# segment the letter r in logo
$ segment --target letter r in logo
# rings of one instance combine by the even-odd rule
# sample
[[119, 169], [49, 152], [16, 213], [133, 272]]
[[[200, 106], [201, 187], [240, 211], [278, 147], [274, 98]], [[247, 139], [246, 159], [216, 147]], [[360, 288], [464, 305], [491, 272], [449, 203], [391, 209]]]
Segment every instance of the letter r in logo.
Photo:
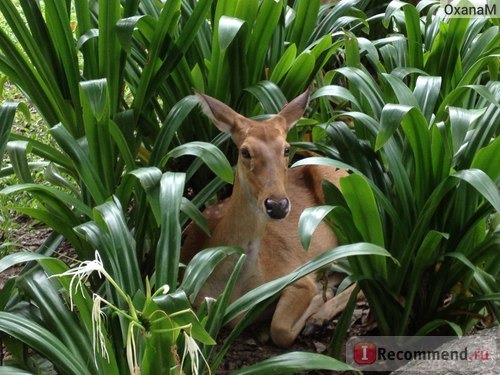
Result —
[[373, 364], [376, 360], [376, 345], [372, 343], [366, 342], [361, 342], [353, 345], [353, 358], [355, 363], [364, 365]]

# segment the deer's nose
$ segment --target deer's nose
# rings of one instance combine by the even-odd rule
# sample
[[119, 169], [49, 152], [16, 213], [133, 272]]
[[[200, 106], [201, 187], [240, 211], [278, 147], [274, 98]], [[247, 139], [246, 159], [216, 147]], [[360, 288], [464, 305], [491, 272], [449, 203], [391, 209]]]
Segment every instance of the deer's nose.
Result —
[[288, 214], [290, 210], [290, 203], [289, 199], [285, 197], [286, 198], [277, 199], [271, 198], [267, 198], [264, 203], [266, 211], [269, 217], [273, 219], [281, 219], [285, 218]]

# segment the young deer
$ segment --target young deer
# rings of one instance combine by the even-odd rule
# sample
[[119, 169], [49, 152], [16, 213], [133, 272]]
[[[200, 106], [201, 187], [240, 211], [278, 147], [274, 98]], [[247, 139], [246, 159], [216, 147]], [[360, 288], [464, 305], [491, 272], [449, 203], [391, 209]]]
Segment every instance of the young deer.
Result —
[[[312, 166], [288, 169], [288, 157], [290, 146], [286, 140], [287, 131], [302, 117], [308, 103], [310, 92], [306, 91], [288, 104], [277, 114], [264, 121], [260, 122], [243, 117], [221, 102], [206, 95], [198, 94], [202, 110], [213, 122], [218, 129], [230, 134], [239, 151], [232, 196], [219, 204], [207, 208], [204, 212], [211, 229], [211, 237], [207, 237], [196, 225], [192, 224], [186, 229], [186, 235], [180, 259], [187, 263], [198, 251], [210, 247], [224, 245], [237, 245], [245, 249], [247, 258], [231, 296], [232, 301], [258, 286], [288, 273], [315, 256], [336, 246], [337, 241], [333, 233], [325, 224], [321, 224], [316, 231], [308, 251], [303, 250], [298, 237], [298, 219], [305, 208], [321, 204], [323, 200], [321, 181], [327, 179], [336, 185], [345, 172], [331, 168]], [[275, 344], [282, 347], [290, 346], [309, 318], [324, 304], [312, 276], [303, 278], [285, 289], [279, 299], [271, 323], [271, 337]], [[228, 257], [216, 269], [202, 289], [195, 304], [199, 304], [206, 297], [217, 297], [223, 290], [236, 262], [236, 257]]]

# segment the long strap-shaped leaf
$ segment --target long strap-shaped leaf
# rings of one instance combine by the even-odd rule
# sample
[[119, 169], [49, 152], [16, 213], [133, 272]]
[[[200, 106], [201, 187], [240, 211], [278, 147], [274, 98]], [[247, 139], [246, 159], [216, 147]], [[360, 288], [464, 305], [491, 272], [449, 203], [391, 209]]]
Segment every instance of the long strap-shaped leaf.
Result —
[[47, 329], [32, 321], [19, 315], [3, 311], [0, 311], [0, 330], [26, 343], [33, 348], [47, 357], [56, 367], [60, 369], [66, 374], [82, 375], [91, 374], [86, 365], [86, 364], [73, 355], [75, 354], [52, 333]]

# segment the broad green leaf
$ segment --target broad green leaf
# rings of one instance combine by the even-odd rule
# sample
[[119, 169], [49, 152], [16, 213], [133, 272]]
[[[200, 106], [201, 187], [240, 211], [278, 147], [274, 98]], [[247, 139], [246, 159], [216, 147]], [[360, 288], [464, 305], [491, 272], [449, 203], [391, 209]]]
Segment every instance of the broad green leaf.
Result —
[[359, 110], [361, 109], [360, 105], [357, 100], [351, 92], [345, 88], [341, 86], [331, 85], [320, 87], [320, 88], [314, 92], [311, 96], [311, 100], [321, 97], [330, 96], [338, 98], [342, 100], [350, 101], [353, 105], [355, 110]]
[[106, 79], [101, 79], [95, 80], [81, 82], [80, 85], [82, 94], [86, 99], [88, 103], [91, 113], [97, 121], [101, 121], [104, 117], [108, 115], [109, 110], [108, 103], [108, 85]]
[[0, 273], [4, 272], [7, 269], [11, 267], [19, 264], [42, 259], [50, 259], [52, 258], [45, 255], [39, 254], [37, 253], [21, 252], [19, 253], [15, 253], [9, 254], [1, 258], [0, 259]]
[[[82, 201], [67, 193], [58, 189], [46, 185], [31, 183], [21, 184], [8, 186], [1, 190], [0, 194], [10, 195], [25, 191], [44, 197], [49, 197], [55, 201], [59, 202], [60, 206], [72, 207], [79, 213], [83, 214], [88, 217], [92, 216], [91, 208], [84, 204]], [[42, 198], [41, 203], [45, 202]]]
[[346, 77], [353, 85], [357, 87], [361, 95], [368, 101], [370, 108], [364, 108], [362, 109], [371, 115], [373, 112], [375, 119], [379, 118], [384, 103], [383, 96], [380, 89], [372, 77], [362, 70], [357, 68], [349, 67], [338, 68], [337, 71]]
[[216, 343], [212, 337], [211, 338], [197, 318], [196, 314], [192, 310], [191, 304], [185, 292], [180, 288], [177, 292], [157, 296], [154, 299], [154, 303], [160, 308], [168, 314], [169, 314], [178, 326], [184, 326], [191, 325], [191, 333], [196, 340], [208, 345], [215, 345]]
[[9, 375], [32, 375], [33, 373], [16, 367], [8, 366], [2, 366], [1, 369], [2, 374]]
[[430, 123], [432, 115], [437, 111], [436, 105], [439, 95], [441, 84], [441, 77], [419, 76], [416, 81], [414, 92], [414, 94], [419, 104], [419, 107], [424, 115], [428, 123]]
[[463, 170], [455, 173], [452, 176], [460, 179], [467, 182], [471, 185], [492, 205], [494, 209], [498, 212], [500, 211], [500, 195], [496, 185], [488, 176], [486, 173], [478, 169], [471, 169], [467, 170]]
[[191, 301], [194, 301], [199, 291], [206, 282], [206, 281], [217, 265], [227, 257], [233, 255], [233, 254], [242, 255], [242, 250], [237, 247], [215, 247], [217, 248], [204, 249], [196, 254], [186, 267], [183, 279], [179, 289], [185, 291]]
[[191, 95], [182, 99], [172, 107], [164, 121], [154, 145], [149, 161], [149, 165], [159, 167], [161, 166], [161, 161], [172, 146], [171, 144], [179, 129], [185, 119], [198, 103], [198, 99], [195, 95]]
[[475, 155], [473, 160], [471, 164], [471, 168], [479, 169], [485, 172], [493, 181], [497, 181], [500, 176], [500, 138], [497, 137], [487, 146], [479, 150]]
[[406, 105], [414, 107], [418, 107], [418, 103], [414, 95], [411, 91], [402, 80], [392, 74], [382, 73], [382, 77], [388, 82], [392, 89], [394, 93], [396, 99], [399, 104]]
[[332, 206], [318, 206], [316, 207], [309, 207], [304, 210], [299, 218], [298, 227], [300, 240], [302, 245], [305, 250], [308, 250], [313, 234], [315, 230], [319, 224], [329, 213], [333, 208]]
[[453, 330], [458, 337], [464, 336], [463, 335], [463, 331], [458, 324], [455, 323], [451, 321], [442, 319], [437, 319], [429, 322], [419, 329], [417, 333], [415, 333], [415, 336], [425, 336], [431, 333], [438, 328], [445, 326], [447, 326]]
[[275, 83], [279, 83], [285, 76], [292, 66], [296, 58], [297, 54], [297, 48], [295, 44], [291, 44], [285, 51], [276, 65], [272, 71], [270, 78], [270, 82], [271, 81]]
[[380, 122], [380, 131], [377, 135], [375, 146], [375, 150], [379, 150], [389, 139], [394, 133], [400, 125], [402, 120], [406, 114], [410, 111], [412, 107], [406, 105], [396, 104], [386, 104], [382, 110]]
[[259, 9], [248, 44], [247, 56], [252, 56], [252, 62], [249, 67], [248, 81], [247, 86], [260, 80], [266, 67], [266, 57], [273, 35], [279, 27], [280, 18], [284, 10], [284, 7], [282, 1], [265, 1], [260, 3]]
[[228, 322], [255, 305], [268, 299], [274, 296], [287, 286], [301, 278], [337, 260], [347, 257], [364, 255], [367, 256], [376, 256], [389, 257], [394, 260], [386, 250], [373, 244], [365, 243], [355, 243], [357, 244], [344, 245], [331, 249], [327, 251], [299, 267], [294, 271], [286, 275], [262, 285], [249, 292], [231, 304], [226, 312], [225, 321]]
[[296, 12], [294, 21], [292, 27], [290, 41], [296, 45], [299, 51], [304, 50], [316, 25], [316, 20], [320, 5], [320, 0], [312, 0], [308, 1], [299, 1], [295, 10]]
[[201, 229], [202, 229], [207, 236], [210, 236], [210, 230], [209, 225], [207, 220], [200, 211], [191, 201], [184, 197], [183, 198], [181, 204], [180, 210], [185, 214], [186, 214], [189, 219]]
[[472, 128], [474, 123], [484, 114], [486, 110], [485, 108], [477, 109], [471, 109], [459, 108], [452, 106], [448, 107], [449, 112], [450, 124], [453, 146], [454, 153], [458, 152], [463, 145], [467, 132]]
[[270, 81], [261, 81], [255, 85], [245, 88], [245, 91], [249, 92], [258, 99], [264, 109], [265, 113], [278, 113], [283, 107], [287, 102], [286, 98], [281, 91], [279, 87]]
[[413, 108], [402, 118], [401, 125], [413, 153], [412, 157], [415, 170], [415, 180], [416, 184], [414, 188], [415, 192], [414, 194], [417, 207], [421, 207], [426, 198], [432, 189], [433, 176], [430, 132], [425, 119], [421, 111], [417, 108]]
[[[74, 358], [81, 363], [85, 363], [93, 357], [91, 331], [81, 325], [77, 315], [70, 309], [62, 297], [57, 283], [53, 283], [48, 278], [44, 271], [39, 268], [34, 268], [18, 277], [17, 282], [19, 288], [37, 307], [46, 328], [58, 337], [73, 354]], [[94, 368], [95, 364], [91, 360], [90, 364], [86, 364], [89, 368], [89, 370]]]
[[0, 311], [0, 330], [20, 340], [44, 355], [53, 362], [55, 366], [68, 374], [81, 375], [92, 373], [84, 362], [75, 357], [74, 353], [49, 330], [30, 320], [22, 316], [4, 311]]
[[167, 172], [162, 177], [160, 184], [161, 229], [160, 236], [158, 243], [155, 262], [156, 274], [155, 280], [157, 289], [164, 285], [169, 285], [172, 290], [176, 289], [178, 276], [181, 241], [181, 228], [179, 220], [179, 213], [184, 189], [185, 175], [181, 173], [175, 173]]
[[27, 155], [30, 151], [30, 146], [29, 142], [25, 141], [11, 141], [7, 143], [7, 152], [17, 177], [23, 183], [33, 183], [33, 179], [31, 173], [28, 163]]
[[62, 124], [59, 124], [50, 129], [51, 133], [61, 147], [72, 159], [79, 174], [92, 196], [98, 204], [103, 203], [108, 196], [108, 195], [102, 181], [99, 176], [98, 172], [92, 164], [91, 160], [89, 155], [70, 133], [66, 130]]
[[291, 68], [288, 72], [282, 85], [282, 89], [284, 93], [287, 97], [293, 97], [299, 94], [309, 83], [310, 76], [313, 72], [316, 62], [314, 57], [311, 52], [307, 51], [303, 51], [296, 59]]
[[287, 374], [317, 369], [335, 371], [355, 371], [355, 369], [348, 365], [338, 360], [328, 356], [316, 353], [294, 352], [283, 354], [262, 361], [256, 364], [248, 366], [233, 373], [236, 375], [243, 375], [278, 374]]
[[219, 35], [218, 33], [219, 41], [219, 45], [222, 50], [226, 50], [231, 44], [243, 25], [245, 21], [232, 17], [222, 16], [219, 22]]
[[384, 233], [376, 201], [373, 193], [369, 185], [363, 177], [356, 174], [352, 174], [340, 180], [341, 189], [345, 199], [351, 211], [355, 224], [357, 228], [363, 236], [364, 240], [384, 248]]
[[191, 142], [179, 146], [172, 150], [167, 155], [168, 158], [173, 157], [173, 158], [185, 155], [193, 155], [198, 157], [205, 162], [212, 171], [223, 180], [229, 183], [232, 183], [234, 179], [232, 168], [227, 159], [220, 149], [212, 144], [204, 142]]
[[29, 111], [26, 105], [22, 103], [7, 102], [0, 105], [0, 155], [4, 155], [6, 145], [9, 140], [9, 136], [14, 119], [15, 113], [18, 108], [25, 114], [29, 116]]

